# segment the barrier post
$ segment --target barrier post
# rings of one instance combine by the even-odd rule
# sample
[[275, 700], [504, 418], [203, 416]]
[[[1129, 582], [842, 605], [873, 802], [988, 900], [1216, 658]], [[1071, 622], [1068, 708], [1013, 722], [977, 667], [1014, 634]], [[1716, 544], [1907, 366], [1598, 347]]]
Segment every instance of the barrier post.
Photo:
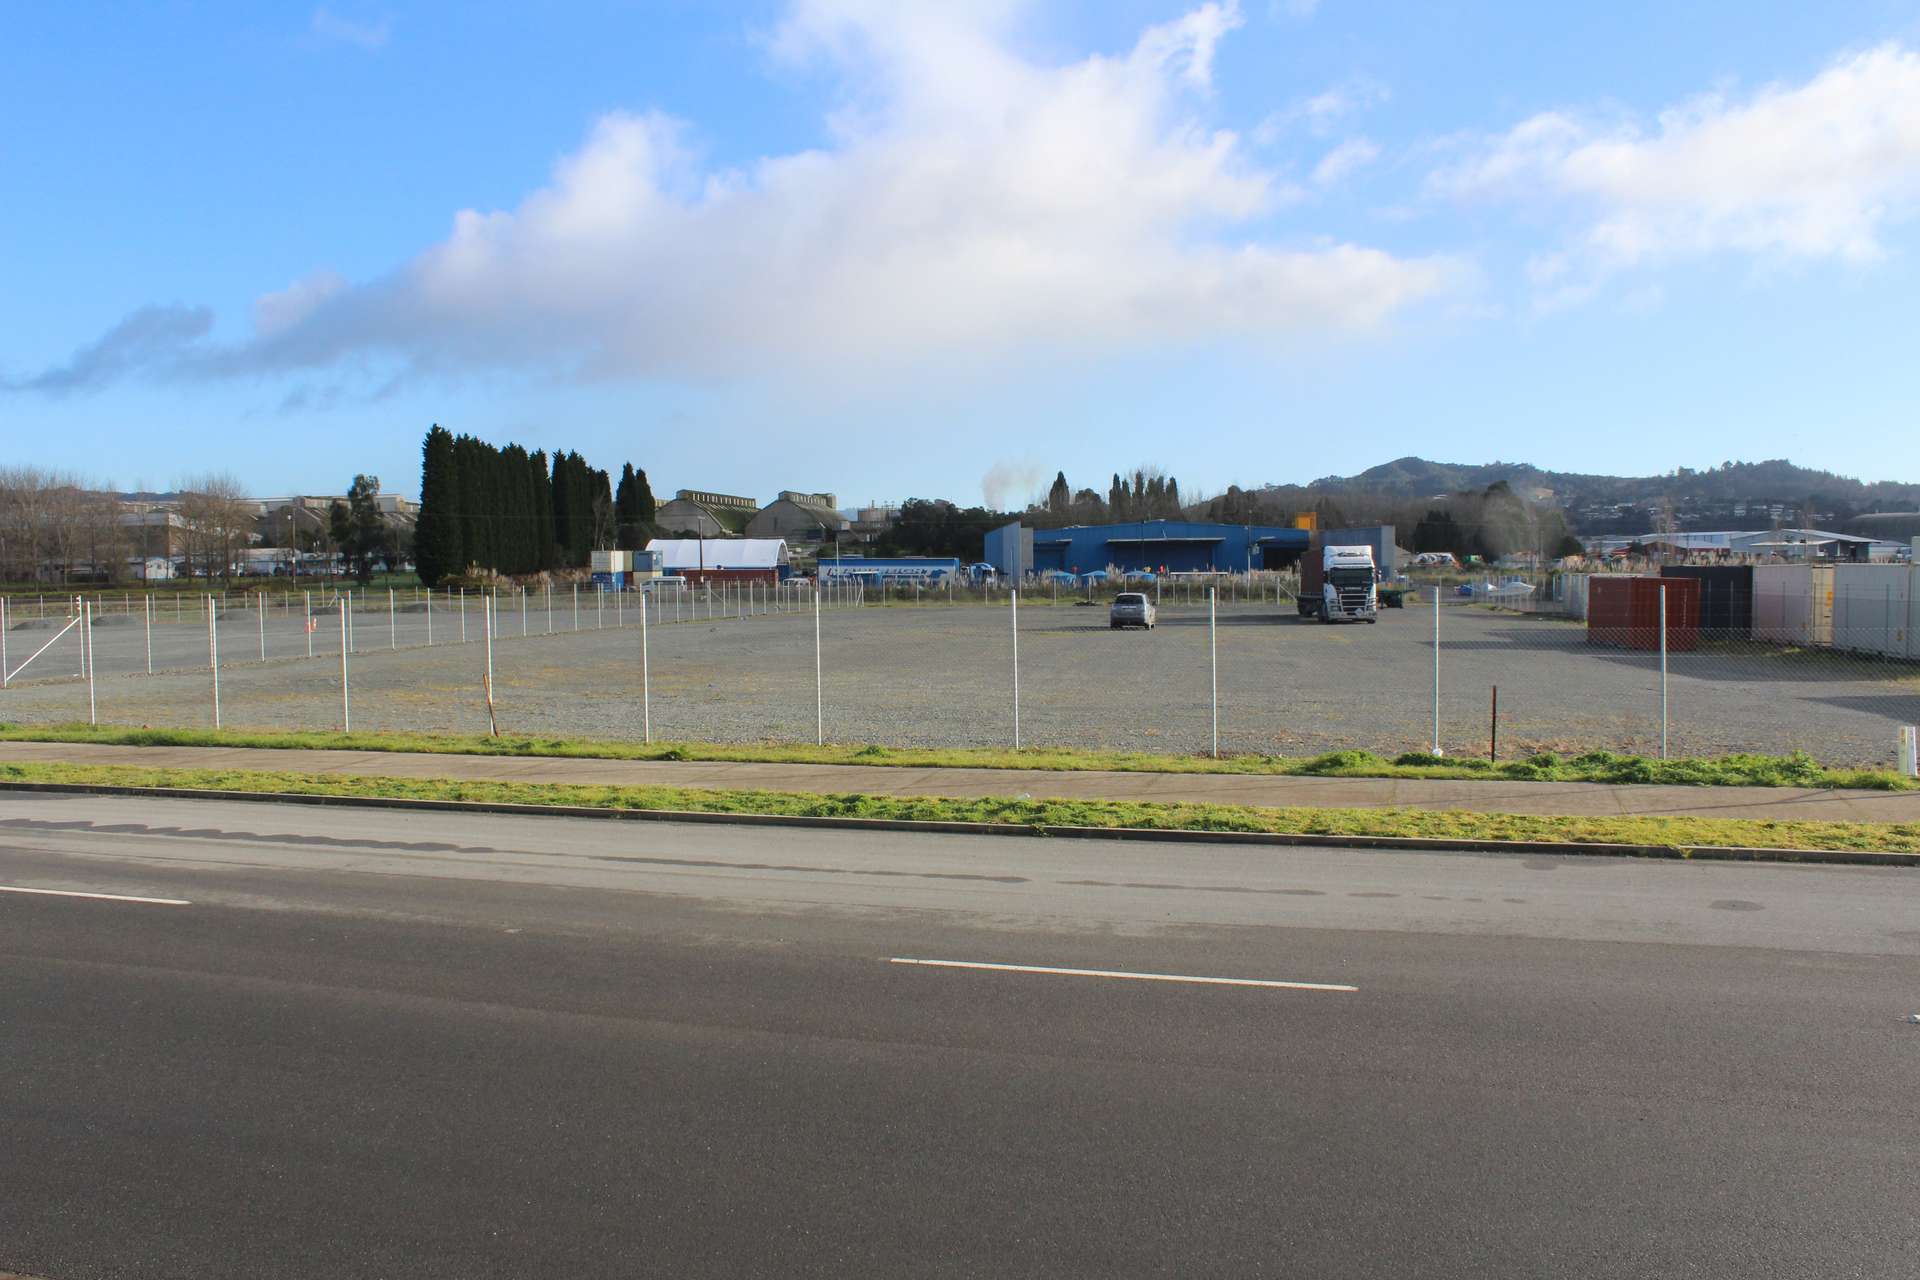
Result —
[[97, 725], [95, 693], [95, 678], [93, 656], [93, 643], [91, 602], [87, 601], [83, 603], [83, 640], [87, 653], [86, 665], [88, 684], [89, 726]]
[[208, 632], [209, 642], [209, 662], [211, 674], [212, 693], [213, 727], [218, 731], [221, 727], [221, 716], [218, 675], [218, 655], [217, 612], [213, 596], [209, 595], [207, 599]]
[[1211, 734], [1210, 754], [1214, 758], [1219, 758], [1217, 662], [1217, 618], [1216, 605], [1217, 589], [1209, 587], [1209, 635]]
[[1443, 755], [1440, 724], [1440, 657], [1441, 635], [1440, 624], [1441, 602], [1440, 588], [1437, 584], [1434, 589], [1433, 606], [1433, 636], [1432, 691], [1432, 754], [1437, 757]]
[[494, 605], [492, 591], [482, 594], [485, 649], [485, 688], [491, 736], [498, 738], [497, 718], [495, 709], [493, 667], [493, 629]]
[[648, 634], [648, 594], [643, 587], [640, 596], [640, 620], [643, 685], [643, 742], [650, 744], [651, 740], [650, 715], [650, 676]]
[[1660, 589], [1659, 629], [1660, 633], [1659, 653], [1660, 671], [1660, 755], [1663, 760], [1668, 758], [1669, 742], [1668, 642], [1668, 606], [1666, 580], [1662, 579]]
[[1020, 700], [1019, 692], [1018, 611], [1018, 589], [1010, 590], [1010, 616], [1012, 640], [1012, 679], [1013, 743], [1015, 751], [1021, 748]]
[[344, 598], [338, 602], [341, 642], [340, 655], [342, 686], [342, 734], [350, 733], [349, 650], [348, 628], [349, 618], [347, 603]]

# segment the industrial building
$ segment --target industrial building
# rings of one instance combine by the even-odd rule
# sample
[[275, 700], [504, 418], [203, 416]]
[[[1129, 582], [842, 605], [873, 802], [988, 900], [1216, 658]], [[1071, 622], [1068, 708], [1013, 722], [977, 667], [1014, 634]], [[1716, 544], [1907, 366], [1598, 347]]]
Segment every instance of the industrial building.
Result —
[[836, 508], [835, 494], [781, 491], [775, 501], [752, 516], [745, 526], [746, 536], [756, 538], [776, 538], [810, 543], [830, 540], [838, 533], [848, 528], [849, 522]]
[[960, 574], [963, 565], [957, 557], [904, 557], [872, 558], [861, 556], [821, 556], [817, 563], [818, 575], [823, 580], [882, 582], [940, 582]]
[[654, 521], [655, 526], [670, 533], [699, 538], [712, 538], [742, 535], [759, 508], [754, 498], [680, 488], [672, 499], [657, 506]]
[[1818, 560], [1848, 562], [1882, 562], [1900, 557], [1904, 545], [1900, 542], [1814, 529], [1796, 528], [1754, 531], [1695, 531], [1607, 537], [1591, 540], [1589, 551], [1602, 556], [1622, 555], [1637, 547], [1647, 552], [1704, 561], [1787, 561]]
[[1305, 529], [1161, 520], [1034, 530], [1016, 521], [986, 535], [984, 559], [1001, 575], [1014, 579], [1049, 571], [1084, 573], [1108, 569], [1177, 573], [1238, 572], [1288, 567], [1308, 548], [1310, 535]]
[[649, 553], [657, 553], [659, 573], [682, 578], [694, 585], [709, 582], [752, 582], [770, 584], [783, 580], [791, 574], [789, 551], [786, 543], [778, 539], [721, 538], [717, 539], [652, 539], [645, 550]]

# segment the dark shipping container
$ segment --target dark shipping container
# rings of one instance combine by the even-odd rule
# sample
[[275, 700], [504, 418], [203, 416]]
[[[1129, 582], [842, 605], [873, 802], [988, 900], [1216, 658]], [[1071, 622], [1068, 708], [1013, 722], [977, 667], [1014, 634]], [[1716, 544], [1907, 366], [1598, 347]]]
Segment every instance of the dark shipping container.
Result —
[[1665, 579], [1696, 579], [1701, 585], [1700, 630], [1712, 638], [1751, 638], [1753, 615], [1753, 574], [1751, 566], [1711, 566], [1678, 565], [1662, 567], [1661, 574]]
[[1689, 651], [1697, 648], [1700, 625], [1701, 584], [1697, 579], [1614, 576], [1597, 576], [1588, 581], [1589, 644], [1653, 651], [1660, 647], [1660, 609], [1663, 589], [1667, 600], [1667, 647], [1669, 651]]

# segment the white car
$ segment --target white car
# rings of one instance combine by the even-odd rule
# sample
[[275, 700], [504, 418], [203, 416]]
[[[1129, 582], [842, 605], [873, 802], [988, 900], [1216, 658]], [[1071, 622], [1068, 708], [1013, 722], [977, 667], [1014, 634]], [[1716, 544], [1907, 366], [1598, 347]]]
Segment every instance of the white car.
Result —
[[1114, 598], [1110, 611], [1110, 629], [1120, 629], [1124, 627], [1141, 627], [1151, 630], [1157, 624], [1156, 608], [1146, 595], [1139, 593], [1120, 593]]

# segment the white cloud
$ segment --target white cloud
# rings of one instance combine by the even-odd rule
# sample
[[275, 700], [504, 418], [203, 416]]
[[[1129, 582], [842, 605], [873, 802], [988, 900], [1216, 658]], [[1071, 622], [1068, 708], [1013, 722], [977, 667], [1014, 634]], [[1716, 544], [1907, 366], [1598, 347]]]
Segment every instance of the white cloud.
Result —
[[1380, 156], [1380, 148], [1365, 136], [1356, 136], [1345, 140], [1332, 149], [1318, 162], [1313, 173], [1313, 181], [1320, 186], [1335, 185]]
[[1387, 85], [1372, 77], [1355, 76], [1268, 115], [1252, 130], [1251, 139], [1259, 146], [1271, 146], [1295, 128], [1300, 128], [1317, 137], [1329, 136], [1349, 117], [1384, 103], [1390, 99], [1391, 92]]
[[1015, 52], [1016, 3], [902, 5], [895, 0], [801, 0], [769, 39], [774, 56], [826, 69], [845, 93], [825, 145], [722, 171], [702, 165], [690, 127], [660, 114], [610, 114], [512, 211], [460, 211], [448, 236], [384, 279], [349, 287], [324, 273], [259, 300], [250, 343], [182, 358], [209, 374], [346, 368], [415, 371], [518, 368], [581, 378], [719, 378], [922, 369], [1073, 354], [1098, 356], [1220, 340], [1276, 345], [1333, 332], [1367, 331], [1451, 285], [1457, 266], [1337, 241], [1276, 239], [1260, 228], [1296, 192], [1251, 161], [1240, 138], [1203, 122], [1216, 46], [1240, 20], [1233, 4], [1208, 4], [1143, 32], [1127, 52], [1043, 65]]
[[337, 15], [324, 6], [314, 10], [310, 20], [310, 30], [316, 36], [324, 40], [350, 44], [369, 50], [384, 47], [390, 39], [392, 23], [389, 17], [370, 20], [356, 20]]
[[1536, 115], [1433, 178], [1436, 191], [1463, 198], [1567, 201], [1581, 210], [1579, 228], [1563, 248], [1532, 263], [1534, 280], [1572, 300], [1614, 272], [1661, 260], [1726, 252], [1749, 254], [1768, 262], [1815, 259], [1869, 262], [1884, 253], [1883, 229], [1920, 214], [1920, 55], [1895, 43], [1840, 59], [1802, 85], [1769, 85], [1741, 99], [1712, 93], [1661, 113], [1650, 128], [1633, 122], [1598, 125], [1566, 111]]

